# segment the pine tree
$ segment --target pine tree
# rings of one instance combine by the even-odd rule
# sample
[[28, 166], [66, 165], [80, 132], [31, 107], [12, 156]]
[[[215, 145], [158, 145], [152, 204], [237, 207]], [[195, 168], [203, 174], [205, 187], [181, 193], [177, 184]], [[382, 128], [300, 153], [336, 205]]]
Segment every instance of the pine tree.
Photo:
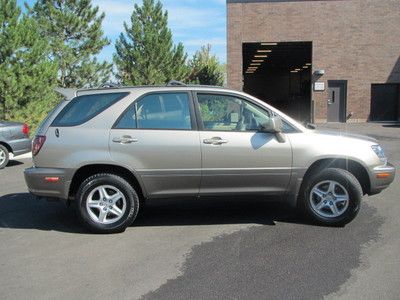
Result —
[[187, 77], [187, 68], [185, 64], [187, 56], [181, 43], [174, 45], [171, 31], [168, 27], [168, 13], [163, 11], [162, 5], [160, 1], [148, 0], [143, 0], [142, 7], [135, 3], [133, 12], [130, 19], [131, 24], [124, 23], [125, 34], [121, 33], [116, 43], [116, 52], [114, 59], [118, 70], [116, 76], [123, 84], [136, 85], [142, 85], [161, 84], [171, 80], [181, 80]]
[[105, 14], [99, 14], [99, 10], [97, 6], [93, 7], [90, 0], [39, 0], [30, 11], [34, 17], [38, 20], [43, 36], [49, 40], [52, 51], [51, 56], [52, 60], [56, 62], [58, 66], [58, 86], [67, 88], [87, 86], [96, 86], [109, 80], [112, 70], [112, 65], [106, 62], [99, 62], [96, 57], [104, 47], [110, 44], [109, 40], [103, 36], [102, 25]]
[[17, 5], [15, 0], [0, 0], [0, 101], [1, 105], [0, 112], [0, 118], [13, 120], [18, 118], [22, 121], [28, 121], [32, 126], [39, 121], [39, 115], [43, 116], [51, 107], [52, 103], [57, 99], [53, 90], [56, 84], [55, 80], [57, 72], [56, 66], [48, 59], [49, 51], [47, 41], [41, 38], [38, 28], [38, 24], [31, 18], [25, 15], [21, 15], [21, 10]]
[[223, 67], [219, 63], [218, 59], [215, 55], [211, 55], [211, 45], [201, 47], [195, 54], [188, 64], [191, 71], [187, 80], [192, 83], [207, 85], [215, 85], [222, 86], [224, 82], [224, 76]]

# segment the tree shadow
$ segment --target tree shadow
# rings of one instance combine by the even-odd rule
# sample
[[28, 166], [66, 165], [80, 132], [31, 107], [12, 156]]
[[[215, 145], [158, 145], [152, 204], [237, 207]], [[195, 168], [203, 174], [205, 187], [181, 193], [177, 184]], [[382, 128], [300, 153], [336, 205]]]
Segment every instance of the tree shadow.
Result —
[[[133, 227], [169, 226], [194, 226], [232, 224], [256, 224], [274, 226], [276, 221], [290, 223], [311, 224], [293, 209], [282, 203], [278, 203], [276, 199], [268, 200], [253, 197], [249, 198], [242, 197], [237, 199], [225, 198], [179, 199], [150, 201], [140, 213]], [[0, 228], [32, 229], [73, 233], [84, 233], [88, 232], [80, 223], [75, 209], [67, 207], [62, 203], [39, 200], [27, 193], [10, 194], [0, 197]]]

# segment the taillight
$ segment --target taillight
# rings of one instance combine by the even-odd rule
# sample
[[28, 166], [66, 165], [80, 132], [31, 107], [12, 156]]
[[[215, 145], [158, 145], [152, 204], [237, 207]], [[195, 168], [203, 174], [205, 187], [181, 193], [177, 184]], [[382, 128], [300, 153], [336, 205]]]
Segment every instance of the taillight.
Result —
[[34, 139], [32, 145], [32, 155], [35, 156], [37, 155], [42, 147], [46, 140], [46, 136], [37, 135]]
[[27, 124], [23, 124], [22, 129], [22, 133], [28, 136], [29, 134], [29, 126]]

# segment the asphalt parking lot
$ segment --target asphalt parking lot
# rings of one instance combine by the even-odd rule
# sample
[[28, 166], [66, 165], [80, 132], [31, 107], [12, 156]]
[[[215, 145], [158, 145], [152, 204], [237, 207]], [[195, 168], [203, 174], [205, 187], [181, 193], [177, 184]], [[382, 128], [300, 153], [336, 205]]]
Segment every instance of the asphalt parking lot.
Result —
[[[60, 204], [37, 201], [27, 193], [22, 171], [32, 165], [29, 159], [15, 160], [0, 173], [0, 292], [1, 299], [37, 299], [60, 298], [90, 299], [94, 298], [147, 299], [317, 299], [325, 297], [329, 299], [399, 299], [400, 288], [400, 180], [398, 175], [392, 186], [381, 194], [365, 198], [359, 217], [344, 228], [330, 228], [311, 225], [287, 207], [255, 199], [185, 201], [181, 200], [151, 203], [135, 225], [118, 235], [90, 235], [82, 228], [73, 209]], [[400, 126], [387, 124], [324, 125], [324, 127], [370, 135], [378, 139], [384, 147], [391, 162], [400, 170]]]

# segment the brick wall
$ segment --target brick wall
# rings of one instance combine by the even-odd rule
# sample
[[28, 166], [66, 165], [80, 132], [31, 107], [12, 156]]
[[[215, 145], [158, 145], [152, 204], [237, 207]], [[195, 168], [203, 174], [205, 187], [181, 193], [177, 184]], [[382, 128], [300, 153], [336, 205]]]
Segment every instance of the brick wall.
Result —
[[[228, 0], [227, 20], [228, 32], [228, 56], [227, 60], [228, 86], [235, 89], [242, 89], [242, 42], [313, 41], [313, 70], [324, 69], [326, 74], [319, 79], [327, 84], [327, 80], [348, 80], [347, 107], [347, 113], [353, 112], [352, 121], [367, 121], [370, 111], [371, 83], [400, 82], [400, 0], [350, 0], [308, 1], [285, 1], [238, 3]], [[321, 122], [326, 121], [327, 102], [328, 94], [324, 92], [313, 92], [312, 98], [315, 102], [315, 120]]]

